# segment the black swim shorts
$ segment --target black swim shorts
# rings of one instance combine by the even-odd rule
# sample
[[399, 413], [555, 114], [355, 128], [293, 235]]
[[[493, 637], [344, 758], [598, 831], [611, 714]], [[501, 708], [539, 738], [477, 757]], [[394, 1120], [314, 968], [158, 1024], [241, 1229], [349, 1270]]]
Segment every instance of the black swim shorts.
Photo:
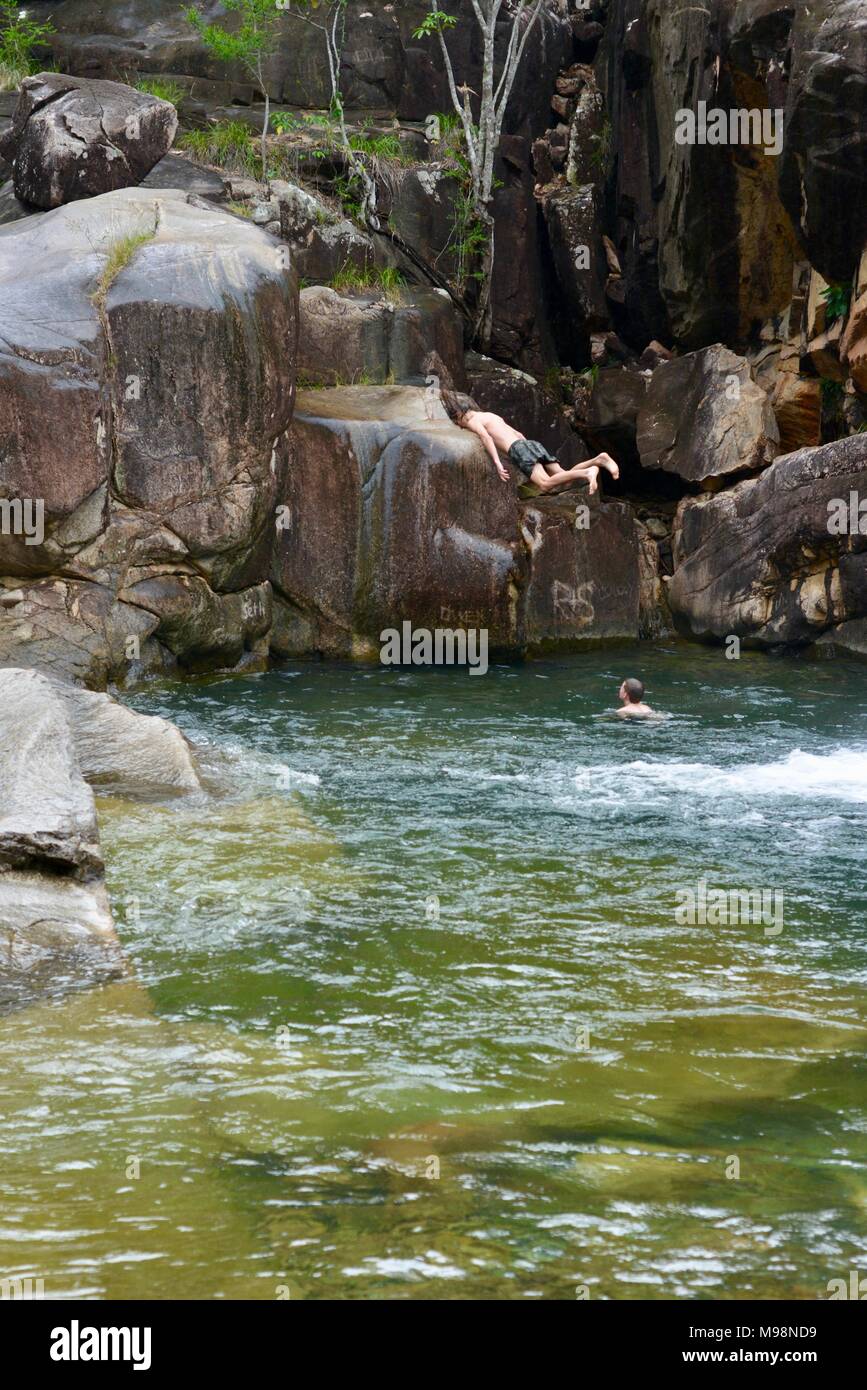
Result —
[[542, 444], [537, 441], [526, 439], [515, 441], [509, 450], [508, 455], [509, 459], [527, 478], [531, 477], [533, 469], [537, 464], [556, 463], [556, 460]]

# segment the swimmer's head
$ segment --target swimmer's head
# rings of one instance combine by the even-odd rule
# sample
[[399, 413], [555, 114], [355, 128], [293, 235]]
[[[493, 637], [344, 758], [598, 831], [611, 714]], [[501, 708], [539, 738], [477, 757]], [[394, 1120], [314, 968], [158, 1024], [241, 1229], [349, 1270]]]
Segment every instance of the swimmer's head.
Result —
[[626, 704], [641, 704], [644, 698], [645, 688], [643, 682], [636, 678], [628, 678], [622, 683], [619, 693], [619, 698]]

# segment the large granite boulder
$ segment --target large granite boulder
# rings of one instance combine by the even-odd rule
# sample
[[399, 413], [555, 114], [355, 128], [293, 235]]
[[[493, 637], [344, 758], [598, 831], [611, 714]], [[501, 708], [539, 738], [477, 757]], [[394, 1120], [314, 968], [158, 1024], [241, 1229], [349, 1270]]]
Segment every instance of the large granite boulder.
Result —
[[127, 795], [190, 792], [200, 788], [189, 747], [177, 729], [163, 719], [139, 715], [106, 696], [77, 689], [32, 670], [0, 668], [0, 925], [4, 946], [0, 959], [0, 1012], [26, 1004], [48, 993], [64, 992], [121, 975], [127, 969], [114, 930], [104, 878], [93, 793], [89, 782]]
[[[92, 685], [184, 661], [175, 589], [164, 613], [153, 592], [136, 587], [159, 576], [183, 575], [216, 594], [241, 596], [224, 608], [237, 619], [235, 649], [259, 642], [261, 618], [251, 595], [267, 577], [273, 525], [293, 401], [298, 292], [286, 250], [249, 222], [187, 199], [181, 191], [127, 189], [58, 209], [0, 229], [0, 492], [12, 505], [41, 504], [41, 518], [24, 512], [32, 524], [3, 526], [0, 554], [0, 660], [45, 661], [52, 671]], [[192, 583], [185, 587], [191, 613], [201, 611], [200, 594]], [[163, 643], [158, 626], [164, 619], [173, 640]]]
[[637, 419], [637, 441], [642, 467], [674, 473], [685, 481], [715, 488], [728, 475], [757, 471], [767, 465], [778, 453], [779, 431], [769, 399], [763, 389], [752, 379], [749, 363], [719, 344], [660, 364], [652, 375]]
[[0, 139], [0, 154], [12, 164], [16, 196], [25, 203], [44, 209], [138, 184], [169, 151], [177, 128], [177, 112], [172, 104], [116, 82], [91, 80], [57, 73], [44, 73], [24, 79], [10, 130]]
[[[89, 691], [59, 680], [46, 680], [65, 713], [79, 769], [89, 785], [117, 794], [153, 795], [201, 790], [201, 783], [188, 742], [174, 725], [159, 716], [148, 716], [132, 710], [104, 693]], [[19, 684], [29, 679], [42, 680], [35, 672], [0, 672], [0, 691], [3, 687], [3, 678], [14, 674]]]
[[0, 868], [48, 871], [81, 880], [101, 875], [103, 866], [99, 849], [94, 796], [83, 779], [66, 710], [46, 678], [32, 671], [0, 670], [0, 766], [2, 770], [3, 801], [0, 811]]
[[714, 496], [685, 500], [678, 509], [674, 537], [675, 572], [668, 593], [678, 630], [700, 640], [721, 640], [732, 634], [758, 645], [809, 644], [827, 633], [867, 617], [867, 519], [858, 510], [867, 496], [867, 436], [857, 435], [816, 449], [804, 449], [777, 459], [763, 474]]
[[286, 491], [285, 525], [278, 535], [272, 579], [281, 606], [280, 652], [317, 651], [330, 655], [376, 657], [382, 631], [408, 621], [425, 628], [485, 629], [491, 650], [513, 654], [552, 647], [577, 648], [605, 638], [637, 637], [639, 606], [637, 535], [629, 508], [588, 497], [586, 489], [522, 504], [516, 496], [521, 474], [504, 484], [474, 437], [449, 423], [439, 402], [420, 388], [362, 387], [299, 393]]
[[310, 385], [323, 385], [403, 381], [424, 376], [426, 356], [434, 349], [445, 364], [456, 385], [462, 385], [464, 377], [463, 323], [448, 294], [442, 290], [402, 289], [385, 295], [374, 290], [343, 294], [327, 286], [308, 286], [300, 292], [300, 326], [297, 366], [299, 377]]

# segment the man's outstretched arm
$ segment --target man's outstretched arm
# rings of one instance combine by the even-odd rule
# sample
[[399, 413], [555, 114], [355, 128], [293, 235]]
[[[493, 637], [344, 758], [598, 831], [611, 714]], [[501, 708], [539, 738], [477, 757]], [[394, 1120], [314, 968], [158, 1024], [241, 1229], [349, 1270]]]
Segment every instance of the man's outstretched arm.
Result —
[[509, 482], [510, 475], [500, 459], [496, 444], [484, 425], [476, 422], [469, 426], [471, 431], [477, 434], [494, 463], [501, 479]]

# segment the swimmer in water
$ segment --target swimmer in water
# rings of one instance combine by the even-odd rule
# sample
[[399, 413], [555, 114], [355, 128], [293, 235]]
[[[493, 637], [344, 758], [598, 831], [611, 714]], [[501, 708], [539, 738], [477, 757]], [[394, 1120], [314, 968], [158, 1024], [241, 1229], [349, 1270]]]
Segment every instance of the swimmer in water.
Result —
[[634, 678], [628, 678], [622, 684], [619, 691], [619, 697], [623, 706], [615, 712], [618, 718], [625, 719], [659, 719], [660, 715], [644, 702], [645, 686], [641, 680]]

